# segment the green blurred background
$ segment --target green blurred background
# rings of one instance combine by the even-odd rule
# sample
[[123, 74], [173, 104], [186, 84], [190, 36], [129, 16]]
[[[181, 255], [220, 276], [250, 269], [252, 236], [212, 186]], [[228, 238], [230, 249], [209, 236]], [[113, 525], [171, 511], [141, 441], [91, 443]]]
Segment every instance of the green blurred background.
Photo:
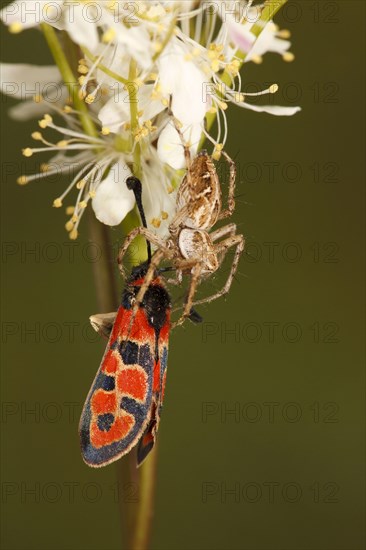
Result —
[[[244, 86], [278, 83], [281, 90], [272, 98], [274, 104], [301, 105], [302, 113], [288, 119], [231, 108], [229, 114], [230, 138], [226, 149], [237, 160], [239, 201], [235, 219], [248, 242], [231, 295], [199, 310], [206, 320], [202, 327], [189, 324], [172, 335], [165, 407], [159, 435], [159, 458], [156, 506], [152, 543], [153, 550], [241, 549], [246, 550], [352, 550], [364, 548], [364, 296], [363, 291], [364, 269], [364, 150], [364, 5], [361, 1], [313, 2], [290, 2], [276, 22], [291, 30], [295, 62], [287, 65], [278, 56], [267, 54], [262, 65], [247, 64], [243, 73]], [[17, 123], [8, 119], [5, 110], [15, 102], [3, 98], [2, 149], [2, 401], [2, 543], [5, 550], [117, 549], [121, 546], [114, 466], [94, 471], [83, 464], [80, 455], [77, 428], [81, 407], [102, 356], [104, 343], [95, 339], [86, 321], [97, 310], [89, 253], [86, 222], [72, 254], [64, 229], [65, 213], [49, 207], [64, 185], [40, 181], [21, 188], [14, 181], [27, 165], [19, 150], [28, 144], [36, 123]], [[41, 34], [29, 30], [18, 37], [3, 33], [2, 61], [44, 63], [50, 61]], [[134, 488], [122, 487], [121, 501], [134, 500]], [[115, 243], [122, 238], [119, 228], [111, 232]], [[221, 277], [211, 283], [219, 287]]]

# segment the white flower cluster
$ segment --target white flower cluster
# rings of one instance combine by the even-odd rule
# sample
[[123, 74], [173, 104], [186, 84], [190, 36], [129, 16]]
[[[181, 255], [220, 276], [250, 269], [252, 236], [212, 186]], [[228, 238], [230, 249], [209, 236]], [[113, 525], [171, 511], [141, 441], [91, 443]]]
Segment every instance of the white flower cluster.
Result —
[[[125, 180], [134, 171], [143, 182], [143, 202], [150, 228], [165, 234], [175, 206], [175, 191], [184, 163], [183, 146], [171, 120], [172, 114], [179, 123], [185, 140], [195, 154], [205, 136], [213, 145], [213, 156], [218, 159], [228, 135], [226, 109], [230, 103], [259, 112], [289, 116], [297, 112], [300, 108], [250, 104], [251, 96], [275, 93], [276, 84], [255, 94], [243, 91], [239, 70], [243, 61], [260, 62], [266, 52], [279, 53], [285, 61], [292, 61], [288, 31], [282, 31], [270, 20], [258, 37], [250, 31], [260, 18], [263, 6], [252, 6], [252, 1], [154, 0], [127, 2], [120, 0], [34, 0], [17, 0], [1, 10], [0, 17], [14, 34], [30, 27], [49, 25], [58, 31], [66, 31], [74, 50], [77, 95], [87, 108], [87, 115], [97, 132], [89, 133], [80, 122], [80, 111], [70, 99], [70, 82], [63, 82], [61, 66], [40, 66], [1, 64], [2, 92], [25, 100], [10, 111], [18, 120], [41, 115], [40, 129], [49, 128], [61, 134], [62, 138], [53, 144], [39, 130], [31, 135], [42, 146], [25, 148], [22, 153], [27, 157], [46, 150], [55, 151], [55, 155], [37, 174], [21, 176], [17, 181], [21, 184], [59, 172], [69, 175], [70, 182], [66, 190], [54, 202], [54, 206], [61, 207], [66, 196], [75, 188], [77, 195], [75, 206], [66, 208], [71, 217], [65, 226], [72, 238], [76, 238], [82, 214], [90, 200], [97, 219], [108, 225], [118, 225], [134, 206], [133, 194], [126, 189]], [[209, 117], [217, 119], [216, 134], [211, 136], [206, 122]], [[31, 100], [26, 99], [25, 89], [39, 90]], [[63, 123], [56, 123], [53, 118], [61, 115]], [[71, 64], [65, 47], [64, 57]]]

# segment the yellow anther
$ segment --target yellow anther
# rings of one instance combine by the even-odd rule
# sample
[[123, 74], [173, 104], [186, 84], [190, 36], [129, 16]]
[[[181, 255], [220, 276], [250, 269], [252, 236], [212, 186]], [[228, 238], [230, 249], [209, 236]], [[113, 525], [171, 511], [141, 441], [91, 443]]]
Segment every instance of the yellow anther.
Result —
[[62, 140], [57, 143], [58, 148], [59, 147], [62, 148], [66, 148], [69, 143], [67, 140]]
[[283, 29], [281, 30], [280, 30], [276, 33], [277, 37], [284, 39], [289, 39], [291, 36], [291, 32], [287, 29]]
[[163, 211], [162, 210], [161, 215], [162, 219], [164, 220], [168, 219], [169, 216], [167, 212]]
[[88, 67], [85, 65], [80, 65], [79, 64], [78, 69], [79, 74], [84, 75], [88, 73]]
[[23, 25], [19, 22], [14, 22], [10, 24], [8, 28], [9, 28], [9, 32], [12, 34], [17, 34], [23, 31]]
[[263, 57], [259, 55], [253, 55], [251, 59], [255, 64], [261, 64], [263, 61]]
[[291, 52], [285, 52], [282, 57], [285, 62], [291, 62], [295, 59], [295, 55]]
[[234, 94], [234, 98], [235, 102], [240, 103], [238, 102], [243, 102], [245, 97], [243, 93], [237, 92]]
[[108, 43], [112, 41], [115, 37], [116, 36], [116, 32], [114, 28], [109, 28], [103, 35], [102, 40], [104, 43]]
[[42, 135], [41, 133], [36, 131], [35, 133], [34, 131], [31, 135], [32, 138], [37, 141], [42, 141], [43, 139]]
[[72, 221], [70, 219], [65, 225], [65, 229], [69, 232], [71, 232], [73, 229], [74, 225]]
[[78, 219], [78, 215], [74, 214], [71, 219], [72, 222], [75, 223], [77, 222], [79, 218]]
[[107, 127], [103, 127], [101, 131], [102, 135], [106, 136], [110, 134], [111, 130]]
[[93, 199], [96, 195], [96, 191], [93, 190], [89, 192], [89, 197]]
[[42, 163], [40, 166], [40, 171], [43, 173], [47, 172], [50, 168], [50, 166], [46, 163]]
[[85, 97], [85, 102], [88, 104], [92, 104], [95, 100], [95, 95], [91, 94], [90, 94]]
[[156, 228], [159, 228], [161, 224], [161, 222], [158, 218], [154, 218], [151, 220], [151, 224]]
[[86, 184], [86, 180], [84, 179], [80, 180], [79, 180], [76, 185], [76, 188], [80, 190], [80, 189], [84, 188], [85, 184]]
[[226, 109], [227, 111], [228, 106], [226, 102], [222, 101], [218, 101], [218, 104], [221, 109], [225, 111]]
[[277, 92], [279, 88], [278, 85], [279, 84], [272, 84], [269, 88], [269, 93], [273, 94]]
[[85, 209], [87, 206], [87, 201], [83, 200], [84, 201], [80, 201], [78, 205], [80, 208]]
[[29, 181], [28, 177], [24, 175], [21, 176], [16, 179], [18, 180], [16, 180], [19, 185], [26, 185]]
[[[80, 76], [78, 79], [79, 84], [82, 86], [83, 86], [86, 80], [86, 77], [84, 76]], [[80, 97], [80, 93], [79, 91], [79, 95]]]
[[26, 148], [22, 150], [22, 152], [23, 156], [28, 157], [28, 158], [32, 156], [33, 154], [33, 150], [30, 148]]
[[69, 234], [69, 238], [72, 240], [76, 240], [78, 236], [78, 232], [76, 228], [72, 229]]
[[58, 208], [62, 207], [62, 199], [60, 198], [56, 198], [53, 202], [53, 207]]
[[87, 62], [85, 58], [82, 58], [77, 62], [81, 65], [87, 65]]
[[66, 208], [66, 214], [68, 215], [72, 215], [74, 213], [75, 209], [75, 207], [73, 206], [69, 206], [67, 207]]
[[72, 109], [69, 105], [65, 105], [63, 109], [63, 112], [67, 114], [72, 113]]
[[38, 122], [39, 126], [43, 129], [44, 129], [50, 125], [53, 121], [52, 117], [50, 115], [46, 114], [45, 114], [43, 119]]

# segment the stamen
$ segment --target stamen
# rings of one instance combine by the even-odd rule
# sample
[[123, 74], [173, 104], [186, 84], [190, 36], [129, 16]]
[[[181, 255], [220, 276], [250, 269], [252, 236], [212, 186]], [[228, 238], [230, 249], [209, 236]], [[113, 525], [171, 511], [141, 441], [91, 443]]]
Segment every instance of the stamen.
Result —
[[151, 220], [151, 224], [156, 228], [159, 228], [161, 224], [161, 222], [158, 218], [154, 218]]
[[71, 232], [72, 231], [74, 227], [74, 222], [73, 224], [72, 220], [69, 220], [65, 225], [65, 229], [69, 232]]
[[47, 128], [48, 126], [52, 124], [53, 120], [51, 116], [49, 114], [45, 114], [43, 119], [38, 122], [39, 126], [43, 129]]
[[8, 28], [10, 33], [13, 34], [18, 34], [23, 31], [24, 28], [21, 22], [17, 21], [10, 24]]
[[285, 62], [291, 62], [295, 59], [295, 55], [291, 52], [287, 51], [289, 52], [285, 52], [282, 57]]
[[53, 202], [53, 207], [58, 208], [62, 207], [62, 202], [61, 198], [56, 198]]
[[71, 230], [69, 234], [69, 238], [72, 240], [76, 240], [78, 236], [78, 230], [75, 228]]

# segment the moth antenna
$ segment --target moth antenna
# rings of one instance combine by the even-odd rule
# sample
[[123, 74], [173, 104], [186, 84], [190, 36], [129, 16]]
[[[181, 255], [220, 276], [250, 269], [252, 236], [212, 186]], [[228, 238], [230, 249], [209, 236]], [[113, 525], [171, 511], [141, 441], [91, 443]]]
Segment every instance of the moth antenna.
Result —
[[[140, 180], [136, 176], [131, 176], [126, 179], [126, 185], [129, 190], [133, 191], [143, 226], [147, 229], [147, 223], [145, 214], [142, 203], [142, 185]], [[146, 239], [148, 262], [150, 265], [152, 255], [151, 248], [151, 243]]]

